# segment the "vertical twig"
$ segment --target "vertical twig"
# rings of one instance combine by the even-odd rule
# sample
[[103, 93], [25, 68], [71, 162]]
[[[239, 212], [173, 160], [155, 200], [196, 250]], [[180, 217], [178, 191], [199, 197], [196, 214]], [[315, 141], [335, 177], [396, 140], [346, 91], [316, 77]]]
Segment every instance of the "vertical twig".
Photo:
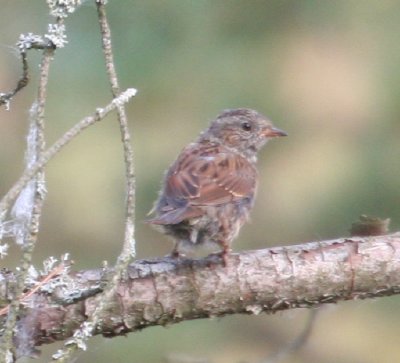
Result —
[[[122, 252], [118, 259], [115, 271], [118, 275], [127, 267], [130, 260], [136, 253], [135, 249], [134, 230], [135, 208], [135, 173], [133, 157], [133, 150], [131, 144], [131, 138], [128, 125], [127, 117], [124, 104], [117, 107], [118, 118], [123, 146], [125, 166], [126, 188], [127, 197], [126, 200], [126, 210], [125, 229], [124, 244]], [[104, 0], [96, 0], [99, 22], [101, 30], [103, 50], [104, 54], [106, 67], [113, 96], [118, 97], [120, 93], [120, 89], [114, 63], [111, 38], [111, 32], [107, 20]]]
[[[75, 341], [69, 341], [67, 346], [63, 350], [59, 351], [53, 356], [53, 360], [60, 362], [67, 362], [78, 348], [85, 347], [85, 342], [94, 332], [99, 321], [101, 314], [108, 305], [121, 277], [126, 270], [132, 258], [136, 255], [135, 247], [134, 230], [135, 208], [135, 174], [133, 158], [133, 150], [130, 142], [131, 140], [125, 108], [123, 104], [117, 105], [117, 112], [123, 146], [125, 167], [126, 189], [126, 197], [125, 230], [123, 248], [118, 258], [112, 275], [103, 293], [103, 298], [96, 309], [87, 321], [82, 324], [79, 330], [75, 332]], [[97, 9], [102, 39], [102, 46], [105, 59], [106, 69], [111, 87], [111, 91], [114, 98], [120, 96], [120, 90], [114, 63], [110, 28], [107, 20], [104, 0], [96, 0]]]
[[[28, 228], [28, 233], [25, 234], [26, 238], [22, 245], [23, 254], [21, 259], [20, 268], [14, 292], [15, 298], [10, 305], [9, 311], [5, 326], [5, 330], [2, 338], [0, 352], [0, 361], [6, 361], [7, 354], [14, 349], [12, 340], [13, 336], [13, 332], [20, 308], [19, 297], [23, 293], [25, 282], [32, 259], [32, 256], [37, 239], [40, 219], [44, 198], [44, 171], [41, 167], [35, 178], [33, 193], [33, 205], [29, 206], [30, 220], [27, 221], [28, 225], [23, 224], [20, 228]], [[37, 109], [34, 115], [33, 124], [35, 139], [27, 142], [33, 142], [35, 147], [32, 155], [28, 156], [27, 165], [27, 169], [32, 164], [41, 158], [45, 149], [44, 128], [44, 117], [48, 80], [50, 65], [54, 53], [54, 49], [49, 48], [44, 50], [43, 56], [40, 69], [40, 79], [37, 100]]]

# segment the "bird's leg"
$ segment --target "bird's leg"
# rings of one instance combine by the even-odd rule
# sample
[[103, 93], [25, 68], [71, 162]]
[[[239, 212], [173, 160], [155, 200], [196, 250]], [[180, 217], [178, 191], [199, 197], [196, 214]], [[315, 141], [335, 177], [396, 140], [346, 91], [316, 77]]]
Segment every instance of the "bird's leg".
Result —
[[224, 240], [220, 240], [219, 242], [219, 246], [220, 244], [222, 248], [221, 252], [213, 253], [210, 255], [217, 256], [222, 259], [222, 263], [223, 267], [226, 267], [228, 262], [228, 257], [232, 250], [230, 247], [230, 244]]
[[228, 257], [232, 250], [230, 247], [229, 243], [227, 243], [224, 239], [222, 242], [221, 240], [222, 251], [220, 252], [223, 262], [223, 266], [225, 267], [227, 266], [228, 258]]
[[181, 255], [178, 251], [174, 249], [170, 254], [169, 254], [165, 256], [175, 259], [177, 259], [181, 257]]
[[177, 241], [174, 243], [174, 247], [171, 253], [168, 255], [166, 256], [175, 259], [182, 257], [184, 257], [184, 254], [180, 253], [178, 248], [179, 244], [179, 241]]

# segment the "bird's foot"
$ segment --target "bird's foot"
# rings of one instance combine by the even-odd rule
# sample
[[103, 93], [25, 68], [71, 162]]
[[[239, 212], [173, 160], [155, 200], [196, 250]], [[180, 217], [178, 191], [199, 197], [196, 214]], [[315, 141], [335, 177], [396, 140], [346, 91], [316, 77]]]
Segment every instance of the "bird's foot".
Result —
[[185, 258], [185, 255], [176, 250], [173, 250], [171, 253], [165, 256], [166, 258], [177, 259], [181, 258]]
[[223, 267], [227, 267], [229, 258], [229, 254], [230, 254], [232, 250], [229, 248], [224, 248], [222, 251], [210, 254], [209, 256], [214, 256], [221, 260], [222, 260], [222, 265]]

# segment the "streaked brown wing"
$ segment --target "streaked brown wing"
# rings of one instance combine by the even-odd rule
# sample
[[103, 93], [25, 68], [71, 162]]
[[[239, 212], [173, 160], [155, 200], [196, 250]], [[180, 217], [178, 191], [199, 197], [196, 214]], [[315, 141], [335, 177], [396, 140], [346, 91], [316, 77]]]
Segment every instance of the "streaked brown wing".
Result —
[[165, 196], [170, 200], [187, 200], [189, 206], [197, 206], [218, 205], [246, 198], [253, 197], [255, 190], [257, 173], [253, 165], [244, 158], [239, 155], [219, 146], [204, 147], [190, 147], [183, 151], [180, 158], [174, 164], [167, 174]]

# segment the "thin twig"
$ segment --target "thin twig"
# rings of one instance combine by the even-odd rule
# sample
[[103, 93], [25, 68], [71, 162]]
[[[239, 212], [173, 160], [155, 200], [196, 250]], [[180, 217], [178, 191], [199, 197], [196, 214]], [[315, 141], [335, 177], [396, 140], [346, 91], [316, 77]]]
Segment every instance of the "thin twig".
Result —
[[7, 93], [0, 94], [0, 106], [6, 104], [4, 105], [8, 105], [13, 96], [17, 93], [27, 85], [29, 81], [28, 64], [27, 59], [27, 55], [26, 51], [20, 51], [21, 60], [22, 64], [22, 74], [15, 88], [11, 91]]
[[[31, 34], [26, 35], [28, 36], [21, 35], [20, 40], [18, 43], [19, 53], [21, 57], [22, 67], [22, 74], [20, 78], [17, 83], [16, 87], [11, 91], [7, 93], [0, 93], [0, 106], [5, 104], [7, 108], [12, 98], [29, 83], [30, 78], [27, 58], [27, 54], [28, 50], [32, 49], [39, 50], [47, 50], [53, 53], [57, 46], [49, 39], [39, 36]], [[62, 17], [57, 19], [57, 25], [62, 25], [63, 21]]]
[[136, 94], [136, 90], [132, 88], [129, 88], [103, 108], [98, 108], [95, 113], [81, 120], [71, 128], [50, 147], [44, 152], [42, 156], [30, 169], [26, 169], [19, 179], [11, 188], [0, 201], [0, 224], [4, 219], [5, 215], [11, 203], [19, 194], [25, 186], [39, 171], [42, 168], [65, 146], [86, 128], [103, 119], [111, 112], [115, 110], [118, 106], [127, 102]]
[[[115, 267], [116, 274], [120, 274], [121, 271], [126, 269], [131, 257], [135, 256], [134, 226], [135, 212], [135, 175], [133, 151], [131, 144], [131, 139], [125, 107], [122, 105], [117, 108], [124, 154], [127, 193], [126, 204], [125, 237], [123, 249]], [[102, 41], [106, 67], [110, 83], [113, 96], [118, 97], [120, 93], [120, 89], [114, 63], [112, 48], [110, 27], [107, 20], [104, 0], [96, 0], [98, 14], [102, 37]]]
[[278, 363], [280, 362], [300, 349], [305, 345], [309, 338], [313, 329], [319, 309], [311, 309], [305, 325], [302, 332], [293, 340], [286, 346], [265, 360], [260, 363]]
[[[116, 286], [117, 281], [121, 276], [122, 271], [125, 271], [131, 259], [136, 253], [135, 249], [134, 230], [135, 208], [135, 174], [133, 158], [133, 152], [125, 107], [121, 104], [117, 109], [124, 155], [125, 166], [126, 188], [127, 188], [125, 226], [124, 245], [115, 267], [114, 266], [115, 276], [114, 282]], [[102, 42], [107, 72], [111, 86], [112, 93], [114, 97], [118, 97], [120, 93], [119, 85], [114, 63], [111, 38], [111, 31], [107, 20], [104, 0], [97, 0], [96, 2], [102, 37]]]
[[[135, 174], [133, 158], [133, 150], [130, 142], [131, 138], [129, 130], [125, 107], [121, 104], [117, 109], [118, 118], [123, 146], [125, 169], [126, 186], [127, 190], [125, 220], [125, 231], [123, 247], [115, 265], [113, 273], [103, 292], [103, 298], [89, 319], [82, 324], [78, 330], [82, 332], [79, 336], [80, 340], [74, 343], [69, 340], [68, 344], [53, 357], [53, 361], [64, 362], [68, 361], [79, 347], [78, 345], [87, 340], [94, 332], [101, 316], [103, 311], [107, 308], [114, 294], [122, 275], [126, 270], [131, 260], [135, 255], [134, 224], [135, 212]], [[117, 75], [115, 68], [112, 49], [111, 34], [110, 28], [106, 17], [105, 4], [103, 0], [96, 0], [98, 15], [102, 38], [102, 44], [105, 60], [107, 73], [111, 87], [112, 95], [117, 98], [120, 94], [120, 90]]]

